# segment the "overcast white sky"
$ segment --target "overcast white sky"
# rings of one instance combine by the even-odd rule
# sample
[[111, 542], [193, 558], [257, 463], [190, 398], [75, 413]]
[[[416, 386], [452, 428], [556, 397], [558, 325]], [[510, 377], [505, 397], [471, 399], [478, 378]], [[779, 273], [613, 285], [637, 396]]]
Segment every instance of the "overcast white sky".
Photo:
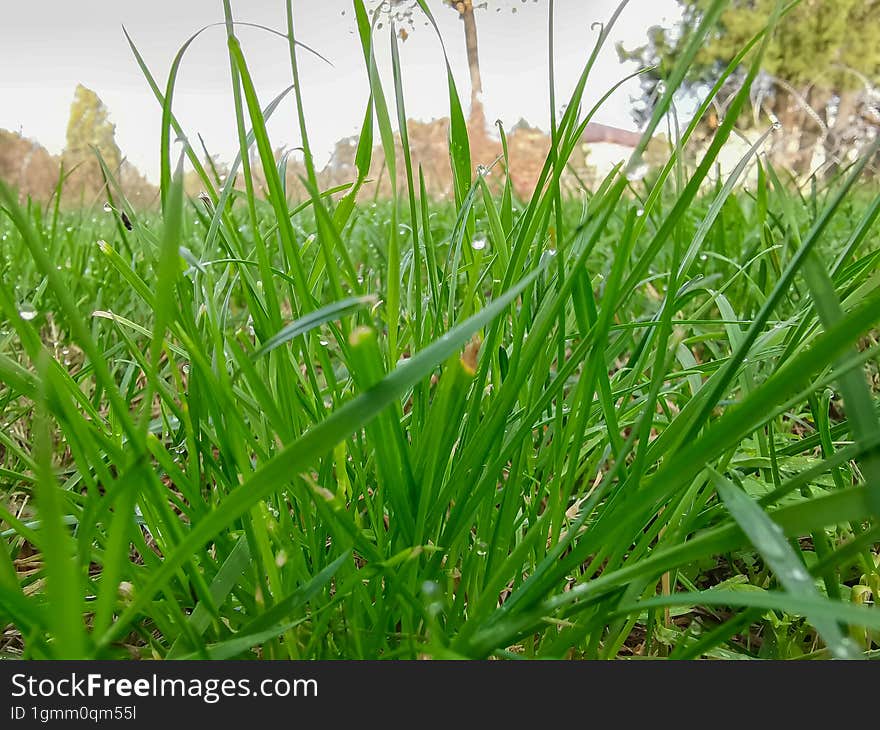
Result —
[[[0, 0], [0, 127], [23, 132], [57, 154], [63, 148], [70, 102], [77, 82], [94, 89], [109, 108], [120, 149], [142, 171], [155, 180], [158, 171], [160, 109], [141, 74], [121, 30], [124, 24], [162, 87], [175, 52], [196, 29], [222, 19], [222, 0]], [[324, 164], [336, 140], [357, 133], [367, 98], [367, 83], [351, 0], [293, 0], [297, 37], [333, 61], [333, 67], [304, 53], [300, 70], [310, 138], [319, 164]], [[500, 118], [509, 128], [521, 118], [544, 128], [548, 123], [548, 0], [490, 0], [476, 13], [487, 119]], [[214, 27], [195, 40], [183, 60], [173, 108], [189, 136], [200, 131], [210, 151], [230, 161], [237, 149], [224, 30]], [[448, 115], [443, 58], [435, 34], [417, 18], [414, 31], [400, 47], [408, 116], [424, 120]], [[557, 98], [561, 105], [598, 37], [591, 24], [609, 18], [619, 0], [557, 0], [555, 30]], [[619, 64], [613, 44], [639, 45], [651, 25], [671, 23], [678, 17], [676, 0], [630, 0], [595, 70], [585, 102], [591, 103], [634, 67]], [[238, 31], [263, 105], [292, 82], [285, 40], [243, 27]], [[462, 25], [456, 14], [437, 0], [428, 0], [440, 25], [463, 101], [470, 99]], [[285, 0], [232, 0], [237, 20], [285, 28]], [[269, 128], [274, 146], [297, 146], [300, 142], [292, 94], [271, 120]], [[629, 97], [639, 92], [634, 80], [605, 105], [595, 121], [633, 129]], [[384, 42], [378, 54], [387, 92], [391, 93], [390, 51]]]

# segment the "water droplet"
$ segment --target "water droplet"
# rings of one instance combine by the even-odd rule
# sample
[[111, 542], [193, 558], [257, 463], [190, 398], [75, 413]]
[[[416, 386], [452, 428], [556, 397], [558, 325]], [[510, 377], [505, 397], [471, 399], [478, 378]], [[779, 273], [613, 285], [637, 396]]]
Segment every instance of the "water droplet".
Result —
[[472, 241], [471, 245], [474, 250], [484, 250], [487, 246], [487, 240], [484, 238], [477, 238]]
[[324, 347], [328, 346], [328, 341], [323, 339], [321, 339], [320, 341], [319, 339], [319, 344]]
[[642, 180], [647, 175], [649, 168], [647, 164], [643, 162], [630, 166], [627, 173], [627, 179], [631, 182], [636, 182]]
[[700, 260], [703, 261], [707, 261], [708, 259], [708, 255], [706, 254], [701, 254], [700, 256]]
[[442, 591], [440, 586], [436, 581], [426, 580], [421, 584], [421, 593], [425, 603], [428, 613], [432, 616], [438, 616], [443, 610]]
[[67, 233], [72, 233], [74, 229], [73, 228], [72, 226], [69, 226], [65, 228]]
[[110, 212], [114, 211], [112, 206], [109, 202], [105, 202], [103, 209], [106, 212]]
[[639, 217], [640, 217], [644, 216], [645, 212], [643, 208], [639, 208], [636, 212], [636, 216]]
[[19, 308], [19, 315], [23, 320], [27, 321], [31, 321], [36, 318], [38, 313], [31, 303], [27, 302], [23, 302]]
[[484, 541], [481, 540], [476, 543], [475, 547], [475, 551], [478, 556], [486, 556], [488, 551], [488, 544]]

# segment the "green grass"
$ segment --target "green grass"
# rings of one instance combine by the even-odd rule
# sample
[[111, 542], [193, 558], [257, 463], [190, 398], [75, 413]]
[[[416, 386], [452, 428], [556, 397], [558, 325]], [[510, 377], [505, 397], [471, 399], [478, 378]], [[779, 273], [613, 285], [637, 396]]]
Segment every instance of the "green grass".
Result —
[[[458, 91], [448, 75], [455, 200], [430, 200], [404, 137], [402, 159], [395, 159], [391, 118], [406, 119], [396, 50], [393, 80], [379, 79], [371, 44], [388, 42], [354, 0], [371, 97], [359, 143], [357, 176], [345, 190], [320, 191], [310, 161], [306, 166], [310, 199], [296, 206], [285, 198], [285, 163], [275, 160], [265, 121], [279, 103], [297, 103], [306, 147], [309, 116], [295, 86], [268, 104], [257, 96], [229, 3], [224, 4], [245, 190], [215, 180], [186, 141], [181, 152], [195, 164], [210, 201], [185, 199], [172, 134], [181, 130], [172, 112], [176, 69], [162, 86], [136, 56], [163, 109], [161, 212], [132, 210], [109, 175], [113, 200], [135, 223], [129, 233], [111, 212], [67, 212], [26, 202], [0, 184], [0, 625], [10, 625], [3, 654], [33, 658], [357, 658], [872, 657], [878, 650], [880, 471], [877, 371], [880, 269], [875, 225], [880, 199], [859, 177], [866, 158], [804, 193], [751, 152], [727, 180], [711, 181], [716, 156], [749, 92], [739, 92], [708, 151], [693, 165], [685, 153], [696, 122], [677, 132], [667, 166], [635, 181], [638, 156], [577, 200], [562, 196], [559, 177], [591, 111], [579, 104], [605, 30], [562, 114], [553, 118], [553, 146], [534, 197], [516, 201], [502, 165], [474, 170]], [[366, 203], [357, 196], [367, 176], [374, 137], [405, 183], [390, 201]], [[674, 89], [724, 2], [712, 5], [658, 103], [649, 134], [665, 120]], [[764, 32], [730, 65], [758, 72]], [[260, 159], [269, 195], [260, 198], [249, 184], [250, 159]], [[299, 74], [295, 18], [288, 3], [287, 30], [293, 79]], [[758, 165], [757, 183], [742, 185], [748, 167]]]

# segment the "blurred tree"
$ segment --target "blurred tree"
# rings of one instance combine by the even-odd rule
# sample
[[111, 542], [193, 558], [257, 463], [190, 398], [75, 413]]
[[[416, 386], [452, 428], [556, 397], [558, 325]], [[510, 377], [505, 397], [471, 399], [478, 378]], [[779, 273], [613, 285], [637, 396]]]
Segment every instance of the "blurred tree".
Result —
[[73, 163], [80, 163], [94, 158], [93, 147], [97, 148], [110, 170], [115, 173], [120, 167], [122, 156], [115, 140], [115, 125], [109, 121], [109, 112], [96, 93], [78, 83], [71, 106], [66, 138], [65, 159]]
[[24, 137], [20, 134], [0, 129], [0, 179], [18, 189], [21, 199], [29, 196], [42, 201], [48, 200], [58, 182], [59, 168], [58, 160], [50, 155], [45, 149], [35, 141]]
[[471, 121], [482, 126], [486, 125], [482, 99], [483, 93], [479, 59], [477, 29], [474, 14], [474, 8], [472, 0], [446, 0], [446, 4], [454, 8], [458, 13], [460, 19], [463, 23], [471, 89], [471, 102], [470, 113]]
[[[811, 172], [815, 153], [823, 154], [830, 169], [858, 146], [859, 141], [877, 134], [876, 106], [880, 100], [880, 0], [804, 0], [781, 20], [763, 61], [763, 70], [752, 90], [755, 118], [763, 113], [767, 119], [782, 122], [783, 130], [773, 151], [775, 160], [786, 164], [799, 174]], [[767, 23], [777, 0], [730, 0], [716, 28], [709, 36], [689, 73], [686, 83], [692, 90], [714, 82], [736, 53]], [[650, 113], [658, 82], [666, 76], [689, 32], [699, 23], [711, 0], [679, 0], [683, 13], [681, 22], [673, 28], [650, 28], [646, 45], [630, 50], [619, 48], [620, 58], [658, 67], [643, 77], [643, 96], [633, 114], [640, 122]], [[717, 115], [725, 113], [724, 99], [731, 96], [722, 92], [715, 116], [706, 121], [710, 128], [717, 123]], [[742, 75], [731, 80], [731, 86], [742, 82]]]
[[[491, 2], [487, 1], [474, 3], [474, 0], [442, 0], [443, 4], [457, 12], [463, 25], [471, 91], [471, 100], [469, 125], [475, 129], [485, 129], [485, 116], [482, 98], [483, 93], [478, 44], [478, 37], [475, 10], [486, 10], [491, 5], [498, 13], [508, 7], [513, 14], [517, 12], [516, 3]], [[418, 11], [418, 0], [383, 0], [374, 4], [380, 11], [384, 11], [394, 23], [400, 26], [399, 34], [402, 40], [406, 40], [413, 25], [413, 14]]]

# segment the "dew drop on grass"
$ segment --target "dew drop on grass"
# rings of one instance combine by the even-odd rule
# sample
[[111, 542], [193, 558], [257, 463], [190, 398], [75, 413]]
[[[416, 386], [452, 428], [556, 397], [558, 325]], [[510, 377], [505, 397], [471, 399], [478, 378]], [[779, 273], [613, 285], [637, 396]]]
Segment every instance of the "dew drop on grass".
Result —
[[106, 212], [112, 212], [113, 208], [109, 202], [105, 202], [103, 209]]
[[38, 312], [31, 303], [27, 302], [23, 302], [19, 307], [19, 315], [22, 319], [26, 321], [30, 321], [34, 320], [37, 316]]
[[539, 260], [539, 266], [544, 266], [549, 258], [550, 259], [556, 256], [556, 249], [550, 249], [543, 252]]
[[472, 241], [471, 245], [474, 250], [484, 250], [487, 246], [487, 240], [484, 238], [477, 238]]
[[428, 580], [422, 583], [421, 592], [427, 610], [430, 615], [436, 616], [443, 611], [443, 604], [441, 599], [442, 593], [441, 588], [438, 583]]
[[707, 254], [703, 254], [700, 256], [700, 260], [702, 261], [706, 261], [708, 260], [708, 256]]
[[639, 162], [630, 166], [627, 172], [627, 179], [631, 182], [637, 182], [643, 179], [647, 175], [649, 168], [647, 164], [643, 162]]
[[644, 209], [640, 208], [636, 211], [636, 216], [639, 217], [645, 216], [644, 215], [645, 213]]

